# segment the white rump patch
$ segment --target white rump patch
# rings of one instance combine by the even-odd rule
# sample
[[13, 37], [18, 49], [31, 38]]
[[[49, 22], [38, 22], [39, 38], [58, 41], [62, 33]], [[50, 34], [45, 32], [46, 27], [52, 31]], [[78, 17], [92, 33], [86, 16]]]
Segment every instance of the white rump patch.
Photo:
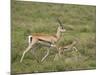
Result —
[[28, 45], [29, 43], [29, 46], [32, 41], [32, 35], [29, 35], [28, 38]]

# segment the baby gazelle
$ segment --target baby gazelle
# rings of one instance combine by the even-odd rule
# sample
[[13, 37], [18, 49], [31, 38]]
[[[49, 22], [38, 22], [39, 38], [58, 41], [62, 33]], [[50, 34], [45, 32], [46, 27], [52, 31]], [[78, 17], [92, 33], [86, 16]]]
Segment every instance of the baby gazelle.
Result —
[[[78, 51], [76, 47], [75, 46], [77, 43], [77, 41], [73, 41], [70, 45], [61, 46], [53, 45], [52, 47], [57, 49], [59, 56], [60, 56], [66, 51], [68, 51], [73, 50]], [[41, 62], [43, 62], [49, 54], [49, 49], [47, 49], [47, 53], [45, 55], [42, 59]]]
[[61, 46], [57, 47], [57, 48], [59, 55], [61, 55], [66, 51], [68, 51], [73, 50], [78, 51], [76, 47], [75, 46], [77, 43], [77, 41], [73, 41], [70, 45]]

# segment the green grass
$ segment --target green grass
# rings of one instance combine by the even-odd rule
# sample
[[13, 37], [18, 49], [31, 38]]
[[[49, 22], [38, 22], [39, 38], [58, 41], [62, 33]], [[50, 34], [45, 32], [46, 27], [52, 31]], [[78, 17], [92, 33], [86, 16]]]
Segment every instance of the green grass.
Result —
[[[69, 4], [54, 4], [48, 3], [24, 2], [20, 2], [16, 1], [16, 2], [13, 0], [12, 3], [11, 7], [12, 9], [12, 23], [11, 27], [12, 39], [11, 59], [11, 68], [13, 73], [30, 72], [46, 72], [61, 71], [65, 71], [83, 69], [95, 69], [96, 67], [96, 25], [96, 7], [94, 6], [75, 5]], [[67, 53], [66, 51], [62, 57], [60, 57], [57, 55], [57, 51], [53, 49], [50, 50], [50, 53], [48, 57], [44, 62], [40, 63], [37, 62], [31, 51], [30, 51], [26, 54], [24, 59], [22, 63], [19, 62], [23, 52], [27, 46], [28, 45], [27, 40], [27, 36], [34, 33], [44, 33], [52, 35], [50, 34], [55, 34], [58, 26], [58, 21], [57, 23], [56, 19], [59, 15], [62, 21], [66, 30], [66, 32], [62, 34], [62, 36], [60, 40], [59, 40], [57, 44], [62, 45], [68, 44], [74, 40], [76, 38], [78, 38], [79, 42], [76, 46], [78, 48], [79, 52], [80, 53], [76, 53], [72, 51], [68, 52]], [[39, 46], [35, 52], [35, 56], [36, 56], [38, 60], [42, 60], [41, 59], [44, 55], [46, 51], [46, 48]], [[55, 58], [55, 62], [54, 60]]]

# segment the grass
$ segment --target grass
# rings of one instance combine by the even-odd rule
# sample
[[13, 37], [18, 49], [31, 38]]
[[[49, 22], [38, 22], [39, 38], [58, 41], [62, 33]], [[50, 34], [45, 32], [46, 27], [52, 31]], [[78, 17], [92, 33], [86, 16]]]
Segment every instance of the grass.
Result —
[[[85, 69], [95, 69], [96, 67], [96, 25], [96, 8], [95, 6], [81, 5], [63, 4], [57, 4], [45, 3], [27, 2], [22, 2], [12, 0], [12, 6], [11, 4], [12, 12], [11, 10], [12, 14], [12, 25], [11, 30], [12, 36], [11, 57], [11, 65], [12, 73], [18, 73], [35, 72], [33, 73], [41, 72], [45, 72], [64, 71], [74, 70]], [[30, 51], [26, 54], [22, 64], [19, 62], [23, 52], [27, 46], [27, 36], [33, 33], [44, 33], [52, 35], [50, 34], [55, 34], [58, 26], [57, 24], [56, 17], [57, 17], [60, 16], [66, 30], [66, 32], [61, 35], [63, 36], [58, 42], [58, 44], [61, 45], [69, 44], [71, 42], [76, 38], [78, 38], [79, 42], [76, 46], [78, 48], [79, 52], [80, 53], [72, 52], [74, 51], [67, 52], [66, 51], [62, 57], [60, 57], [57, 55], [57, 51], [53, 49], [50, 50], [50, 53], [48, 57], [44, 62], [40, 63], [37, 62], [31, 51]], [[39, 46], [35, 52], [35, 56], [40, 60], [44, 55], [46, 48]], [[53, 60], [54, 58], [55, 60], [55, 61]]]

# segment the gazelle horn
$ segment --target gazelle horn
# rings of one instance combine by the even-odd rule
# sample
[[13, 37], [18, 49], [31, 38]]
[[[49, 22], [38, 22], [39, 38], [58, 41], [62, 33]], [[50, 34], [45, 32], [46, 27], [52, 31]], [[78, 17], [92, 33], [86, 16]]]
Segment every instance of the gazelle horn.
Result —
[[58, 17], [57, 20], [61, 27], [63, 27], [63, 25]]

